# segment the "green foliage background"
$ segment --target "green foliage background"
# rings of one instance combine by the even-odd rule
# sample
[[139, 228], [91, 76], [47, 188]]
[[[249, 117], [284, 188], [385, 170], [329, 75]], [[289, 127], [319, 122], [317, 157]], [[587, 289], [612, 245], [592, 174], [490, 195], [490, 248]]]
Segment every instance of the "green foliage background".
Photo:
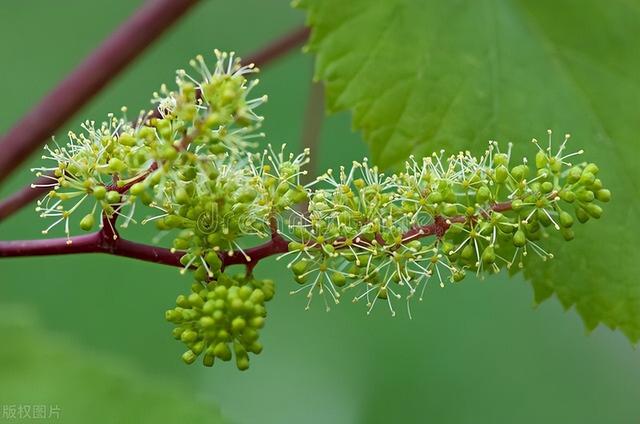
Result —
[[[265, 351], [253, 361], [251, 370], [241, 374], [232, 366], [216, 366], [213, 370], [183, 366], [178, 357], [182, 347], [171, 338], [162, 313], [189, 284], [176, 270], [128, 260], [101, 256], [1, 260], [0, 265], [0, 301], [3, 341], [0, 345], [0, 404], [60, 404], [63, 422], [136, 422], [163, 410], [163, 422], [187, 409], [211, 423], [219, 420], [218, 407], [229, 422], [245, 423], [357, 423], [422, 422], [452, 423], [505, 422], [628, 423], [640, 420], [640, 357], [622, 334], [600, 327], [586, 337], [583, 323], [574, 311], [565, 312], [557, 300], [548, 301], [534, 310], [532, 287], [519, 276], [509, 280], [504, 274], [482, 282], [469, 277], [462, 285], [430, 289], [423, 303], [415, 306], [411, 322], [402, 314], [392, 320], [382, 309], [369, 318], [358, 305], [342, 304], [327, 315], [320, 306], [304, 313], [304, 299], [286, 295], [293, 283], [288, 273], [276, 262], [260, 264], [257, 273], [275, 278], [279, 287], [264, 333]], [[29, 1], [0, 3], [0, 131], [4, 131], [135, 8], [141, 1]], [[74, 127], [84, 118], [99, 119], [125, 103], [133, 110], [147, 106], [147, 99], [160, 83], [173, 81], [173, 72], [195, 54], [221, 47], [245, 54], [305, 20], [302, 12], [289, 9], [287, 2], [240, 0], [204, 2], [68, 124]], [[260, 91], [270, 94], [270, 101], [262, 110], [270, 143], [298, 146], [313, 64], [311, 57], [296, 53], [264, 69]], [[350, 116], [342, 112], [325, 120], [319, 155], [321, 169], [359, 158], [368, 152], [359, 134], [350, 132]], [[43, 223], [28, 209], [0, 225], [1, 239], [37, 238]], [[617, 240], [607, 234], [623, 232], [624, 221], [608, 219], [590, 226], [603, 226], [597, 244], [612, 247]], [[0, 189], [3, 195], [31, 180], [26, 168]], [[128, 235], [148, 242], [153, 232], [145, 228], [129, 230]], [[549, 82], [560, 77], [552, 68], [544, 74]], [[488, 136], [499, 138], [504, 123]], [[520, 45], [522, 56], [533, 46]], [[525, 93], [536, 87], [520, 87]]]

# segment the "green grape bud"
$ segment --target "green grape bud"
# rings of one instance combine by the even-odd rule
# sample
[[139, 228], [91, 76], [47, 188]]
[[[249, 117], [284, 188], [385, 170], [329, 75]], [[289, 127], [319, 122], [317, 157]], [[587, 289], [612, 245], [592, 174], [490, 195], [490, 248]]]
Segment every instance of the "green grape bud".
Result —
[[191, 364], [194, 363], [197, 358], [197, 356], [193, 351], [189, 350], [185, 352], [184, 352], [182, 356], [182, 360], [187, 364]]
[[594, 183], [589, 186], [589, 189], [595, 192], [603, 188], [603, 184], [601, 180], [597, 178], [596, 178], [594, 182]]
[[191, 349], [196, 355], [200, 355], [204, 349], [205, 346], [204, 341], [201, 340], [193, 345]]
[[199, 323], [201, 327], [206, 329], [214, 327], [216, 322], [215, 321], [212, 317], [208, 316], [204, 316], [200, 318]]
[[[191, 181], [197, 176], [198, 170], [192, 166], [185, 169], [182, 169], [180, 175], [180, 179], [184, 181]], [[151, 175], [150, 182], [154, 185], [158, 184], [161, 178], [161, 174], [157, 172]]]
[[191, 307], [186, 296], [181, 294], [177, 297], [176, 302], [177, 305], [183, 308], [189, 308]]
[[214, 364], [215, 360], [215, 356], [210, 354], [205, 354], [203, 357], [203, 365], [207, 367], [212, 367]]
[[[167, 146], [160, 151], [159, 155], [160, 159], [165, 160], [174, 160], [178, 157], [178, 153], [177, 149], [172, 146]], [[167, 137], [168, 138], [171, 136]]]
[[582, 174], [579, 180], [580, 183], [584, 185], [590, 185], [594, 183], [595, 179], [595, 175], [592, 173], [585, 170]]
[[564, 201], [570, 203], [574, 202], [576, 198], [576, 194], [572, 191], [566, 190], [561, 190], [559, 193], [559, 197]]
[[477, 190], [476, 195], [476, 201], [479, 203], [484, 203], [488, 201], [491, 197], [491, 193], [488, 187], [484, 186], [482, 186]]
[[182, 327], [177, 327], [172, 330], [172, 335], [176, 340], [180, 340], [181, 338], [181, 334], [186, 330]]
[[307, 200], [308, 196], [307, 192], [303, 188], [299, 188], [295, 190], [291, 190], [289, 193], [291, 197], [292, 203], [297, 204]]
[[461, 255], [462, 259], [469, 260], [473, 258], [475, 254], [475, 250], [472, 244], [468, 243], [462, 250]]
[[507, 155], [503, 153], [499, 153], [494, 155], [493, 160], [494, 164], [500, 166], [506, 166], [508, 163], [509, 159]]
[[511, 173], [514, 178], [518, 181], [520, 181], [527, 177], [528, 173], [529, 175], [529, 170], [528, 166], [524, 165], [518, 165], [512, 168]]
[[238, 194], [237, 200], [242, 203], [248, 203], [252, 201], [256, 198], [258, 194], [257, 191], [249, 188], [242, 191]]
[[205, 260], [209, 266], [212, 272], [216, 272], [220, 270], [222, 266], [222, 262], [218, 253], [214, 251], [211, 251], [206, 254], [205, 259]]
[[346, 277], [342, 274], [338, 272], [334, 272], [331, 277], [332, 283], [338, 287], [342, 287], [345, 285], [346, 281]]
[[443, 201], [443, 197], [442, 194], [436, 191], [434, 191], [427, 196], [427, 201], [430, 203], [439, 203]]
[[123, 161], [117, 158], [111, 158], [108, 163], [109, 170], [113, 172], [121, 172], [125, 170], [127, 166]]
[[548, 158], [546, 153], [544, 151], [540, 150], [536, 153], [535, 160], [535, 162], [537, 169], [544, 168], [548, 162]]
[[183, 188], [180, 188], [176, 190], [175, 195], [175, 200], [178, 204], [183, 205], [190, 203], [191, 199], [191, 197], [187, 191]]
[[263, 348], [262, 344], [260, 342], [256, 341], [252, 342], [247, 348], [248, 351], [255, 354], [259, 354], [262, 352]]
[[489, 264], [494, 263], [496, 258], [494, 248], [491, 244], [484, 249], [484, 250], [482, 254], [482, 260], [485, 264]]
[[244, 303], [240, 298], [236, 297], [232, 298], [229, 306], [231, 310], [232, 311], [237, 314], [242, 313]]
[[523, 207], [523, 203], [522, 200], [518, 199], [514, 199], [516, 200], [513, 200], [511, 205], [513, 210], [515, 211], [519, 211]]
[[593, 203], [590, 203], [585, 206], [585, 208], [588, 214], [592, 217], [597, 219], [600, 218], [603, 212], [602, 208], [598, 205]]
[[260, 316], [256, 316], [251, 319], [249, 323], [250, 326], [255, 329], [259, 329], [264, 327], [265, 319], [264, 317]]
[[576, 216], [578, 220], [580, 223], [584, 223], [588, 221], [590, 217], [586, 210], [581, 207], [577, 207], [575, 211]]
[[611, 192], [607, 189], [601, 189], [596, 192], [596, 197], [599, 201], [604, 202], [609, 202], [611, 198]]
[[129, 191], [131, 194], [137, 196], [141, 194], [145, 191], [146, 187], [144, 183], [140, 182], [139, 182], [132, 185]]
[[520, 229], [518, 229], [515, 233], [513, 237], [513, 242], [514, 246], [518, 247], [522, 247], [526, 244], [527, 240], [527, 238], [524, 232]]
[[570, 214], [565, 211], [561, 211], [559, 214], [559, 218], [560, 224], [562, 227], [567, 228], [571, 227], [573, 224], [573, 218]]
[[95, 223], [95, 219], [93, 215], [94, 214], [87, 214], [81, 219], [80, 224], [80, 228], [85, 231], [89, 231], [94, 227]]
[[542, 209], [537, 209], [536, 213], [536, 217], [539, 222], [546, 227], [550, 225], [552, 223], [550, 217], [545, 212], [545, 208], [540, 208]]
[[571, 241], [574, 237], [574, 231], [570, 228], [561, 228], [560, 232], [563, 238], [567, 241]]
[[215, 308], [215, 301], [210, 299], [211, 300], [207, 300], [202, 307], [202, 310], [204, 314], [210, 315], [214, 312]]
[[422, 243], [418, 240], [413, 240], [409, 242], [404, 245], [409, 249], [416, 251], [418, 251], [421, 249], [422, 245]]
[[304, 260], [300, 260], [302, 261], [295, 262], [292, 266], [291, 264], [291, 272], [292, 270], [295, 275], [300, 275], [304, 274], [307, 270], [308, 262]]
[[549, 193], [553, 190], [554, 186], [553, 183], [546, 181], [548, 182], [543, 182], [540, 186], [542, 192], [545, 193]]
[[594, 174], [594, 175], [598, 173], [599, 171], [599, 169], [597, 165], [593, 163], [589, 163], [585, 168], [585, 172], [588, 172]]
[[558, 159], [555, 157], [551, 157], [549, 160], [549, 164], [552, 171], [557, 174], [558, 173], [562, 170], [562, 161]]
[[204, 266], [198, 266], [195, 271], [194, 270], [193, 276], [196, 281], [205, 281], [207, 278], [207, 272]]
[[228, 289], [226, 286], [222, 285], [217, 285], [213, 291], [213, 297], [220, 300], [222, 299], [226, 299], [228, 295]]
[[181, 336], [181, 340], [186, 343], [190, 343], [195, 341], [198, 339], [198, 335], [195, 331], [191, 330], [187, 330], [183, 332]]
[[229, 347], [226, 343], [220, 342], [215, 347], [213, 352], [217, 357], [224, 361], [228, 361], [232, 358], [232, 353]]
[[155, 131], [151, 128], [148, 126], [144, 126], [142, 127], [141, 127], [138, 133], [139, 137], [144, 139], [149, 142], [154, 140], [155, 138]]
[[101, 185], [100, 185], [93, 188], [93, 193], [94, 197], [98, 200], [100, 200], [104, 199], [107, 193], [107, 191], [105, 187]]
[[304, 250], [302, 249], [306, 246], [304, 244], [297, 242], [290, 242], [288, 245], [288, 249], [289, 251], [293, 251]]
[[132, 147], [136, 145], [136, 138], [131, 135], [127, 133], [122, 133], [118, 138], [118, 142], [123, 145], [128, 147]]
[[263, 304], [266, 300], [267, 297], [264, 291], [258, 288], [252, 292], [249, 300], [255, 304]]
[[495, 173], [495, 181], [500, 184], [505, 182], [507, 180], [508, 176], [508, 170], [505, 165], [501, 165], [496, 168]]
[[106, 201], [111, 204], [118, 203], [120, 200], [120, 194], [116, 191], [113, 190], [106, 193]]
[[388, 292], [387, 288], [383, 286], [384, 287], [380, 287], [379, 292], [378, 290], [377, 297], [380, 299], [387, 299], [388, 297]]
[[168, 310], [165, 312], [165, 316], [166, 320], [170, 322], [177, 323], [181, 321], [182, 319], [182, 314], [179, 310], [171, 309], [173, 310]]
[[576, 166], [571, 168], [570, 168], [567, 175], [567, 181], [571, 184], [573, 184], [579, 181], [582, 174], [582, 169]]
[[252, 290], [250, 287], [246, 286], [243, 286], [238, 289], [238, 296], [243, 300], [247, 300], [250, 296], [252, 292]]
[[455, 245], [452, 243], [447, 241], [443, 243], [442, 248], [443, 253], [447, 254], [448, 255], [455, 249]]
[[595, 197], [593, 192], [588, 190], [583, 190], [578, 192], [577, 197], [580, 201], [587, 202], [591, 202], [593, 201]]
[[259, 335], [257, 331], [255, 329], [251, 328], [245, 328], [245, 329], [242, 333], [242, 339], [243, 339], [248, 342], [252, 342], [258, 339]]
[[284, 182], [279, 183], [276, 189], [276, 193], [280, 196], [284, 195], [289, 189], [290, 187], [289, 183], [286, 181], [282, 181]]
[[191, 293], [188, 298], [188, 301], [191, 306], [198, 307], [202, 307], [204, 304], [204, 300], [196, 293]]
[[454, 204], [448, 203], [450, 204], [445, 204], [442, 210], [442, 214], [445, 216], [450, 216], [448, 217], [454, 216], [458, 214], [458, 210], [456, 205]]
[[241, 355], [236, 355], [236, 364], [237, 368], [241, 371], [246, 371], [249, 367], [249, 359], [248, 355], [245, 353]]
[[231, 326], [232, 330], [237, 333], [242, 332], [246, 327], [246, 321], [241, 317], [237, 317], [232, 321]]

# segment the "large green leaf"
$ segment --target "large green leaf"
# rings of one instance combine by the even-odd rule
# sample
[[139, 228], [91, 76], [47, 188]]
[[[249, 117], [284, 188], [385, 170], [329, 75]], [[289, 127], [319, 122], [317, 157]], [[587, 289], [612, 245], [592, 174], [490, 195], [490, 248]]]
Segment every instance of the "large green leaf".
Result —
[[631, 0], [602, 1], [594, 0], [467, 1], [405, 0], [302, 0], [299, 5], [308, 10], [308, 21], [313, 29], [309, 47], [316, 55], [316, 77], [325, 81], [329, 109], [335, 111], [348, 109], [353, 112], [353, 127], [362, 131], [376, 161], [386, 167], [398, 164], [410, 154], [427, 154], [436, 149], [482, 151], [489, 139], [515, 142], [516, 154], [534, 153], [527, 141], [534, 137], [543, 138], [548, 127], [560, 134], [571, 131], [573, 147], [586, 149], [586, 158], [600, 164], [603, 181], [613, 190], [614, 198], [601, 221], [577, 230], [576, 241], [569, 243], [551, 241], [557, 260], [532, 265], [524, 273], [533, 283], [537, 303], [555, 293], [565, 307], [575, 306], [590, 330], [601, 322], [623, 331], [634, 342], [640, 338], [640, 282], [636, 271], [640, 255], [635, 243], [640, 233], [637, 157], [640, 128], [640, 4]]
[[145, 375], [122, 361], [79, 348], [60, 336], [56, 337], [40, 328], [32, 313], [21, 307], [2, 304], [0, 308], [0, 332], [5, 339], [0, 354], [0, 373], [2, 380], [0, 387], [0, 399], [5, 414], [13, 414], [15, 419], [21, 422], [33, 419], [45, 422], [78, 423], [172, 423], [205, 422], [214, 424], [223, 422], [219, 411], [199, 400], [191, 398], [178, 384]]

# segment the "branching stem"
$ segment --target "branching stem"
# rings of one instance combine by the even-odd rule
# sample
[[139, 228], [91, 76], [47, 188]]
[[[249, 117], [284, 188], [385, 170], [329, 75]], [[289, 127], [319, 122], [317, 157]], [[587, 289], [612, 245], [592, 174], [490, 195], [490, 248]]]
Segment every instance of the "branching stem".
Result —
[[[104, 218], [102, 229], [92, 234], [68, 238], [62, 238], [38, 240], [0, 241], [0, 257], [19, 257], [72, 254], [91, 253], [103, 253], [131, 258], [149, 262], [178, 267], [183, 267], [179, 260], [183, 254], [179, 252], [174, 252], [169, 249], [142, 244], [120, 238], [115, 228], [108, 222], [108, 218]], [[282, 237], [274, 225], [271, 239], [263, 244], [244, 250], [244, 253], [237, 251], [219, 253], [224, 267], [235, 265], [245, 265], [250, 272], [259, 261], [268, 257], [288, 252], [288, 242]], [[446, 218], [437, 215], [432, 223], [409, 230], [403, 236], [404, 242], [430, 236], [442, 237], [452, 223], [463, 222], [470, 218], [462, 216]], [[505, 211], [511, 209], [511, 202], [493, 204], [492, 211]], [[340, 240], [333, 243], [339, 245]]]

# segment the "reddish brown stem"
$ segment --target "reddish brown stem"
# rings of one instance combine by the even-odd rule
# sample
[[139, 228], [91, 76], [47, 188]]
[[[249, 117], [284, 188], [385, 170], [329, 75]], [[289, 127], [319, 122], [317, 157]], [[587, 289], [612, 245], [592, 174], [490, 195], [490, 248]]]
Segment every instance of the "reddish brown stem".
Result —
[[26, 186], [12, 194], [8, 197], [0, 201], [0, 222], [18, 211], [36, 199], [44, 195], [51, 188], [41, 187], [41, 185], [50, 184], [51, 180], [45, 177], [39, 177], [31, 184], [33, 185]]
[[[104, 218], [102, 231], [88, 235], [78, 237], [38, 240], [10, 241], [0, 241], [0, 257], [16, 257], [88, 253], [104, 253], [132, 258], [150, 262], [173, 266], [182, 267], [180, 260], [182, 253], [163, 248], [142, 244], [122, 239], [118, 235], [108, 222], [108, 218]], [[219, 253], [223, 267], [234, 265], [245, 265], [250, 273], [260, 260], [275, 255], [286, 253], [288, 249], [288, 242], [274, 228], [270, 240], [260, 245], [247, 249], [243, 253], [239, 251]], [[469, 217], [461, 216], [446, 218], [437, 215], [432, 223], [412, 229], [404, 233], [402, 239], [406, 242], [429, 236], [442, 237], [453, 222], [466, 222]], [[506, 211], [511, 209], [511, 202], [493, 204], [492, 211]], [[385, 243], [381, 236], [377, 233], [376, 240], [380, 243]], [[359, 243], [370, 243], [364, 240]]]
[[[265, 46], [261, 49], [246, 58], [245, 63], [254, 63], [258, 66], [263, 66], [276, 59], [304, 42], [308, 37], [309, 33], [309, 29], [305, 27], [300, 27]], [[0, 221], [8, 217], [47, 192], [48, 188], [32, 188], [29, 186], [22, 189], [0, 202]], [[47, 124], [50, 129], [46, 134], [41, 136], [42, 132], [40, 132], [38, 142], [35, 141], [33, 133], [27, 141], [30, 143], [35, 143], [36, 146], [50, 136], [68, 117], [57, 117], [63, 121], [56, 126], [53, 124]], [[23, 121], [29, 119], [37, 113], [41, 114], [46, 113], [46, 109], [42, 110], [38, 105]], [[51, 182], [42, 176], [34, 182], [35, 185]], [[42, 115], [38, 118], [43, 121], [49, 121], [48, 115]], [[11, 135], [13, 130], [0, 142], [0, 147]], [[156, 112], [150, 116], [157, 117], [157, 111], [153, 111]], [[54, 91], [55, 93], [60, 91], [58, 86]], [[41, 104], [45, 102], [50, 97], [47, 97]], [[15, 127], [21, 126], [22, 122]], [[68, 113], [73, 114], [75, 110]], [[0, 174], [2, 167], [0, 164]]]
[[119, 238], [113, 238], [108, 231], [100, 231], [91, 234], [69, 238], [14, 241], [0, 241], [0, 257], [19, 257], [92, 253], [104, 253], [137, 259], [149, 262], [181, 267], [180, 260], [181, 254], [173, 253], [167, 249], [137, 243]]
[[[23, 257], [57, 255], [92, 253], [103, 253], [132, 258], [144, 261], [178, 267], [184, 266], [179, 262], [183, 253], [173, 251], [164, 248], [138, 243], [120, 238], [112, 231], [110, 226], [105, 222], [105, 226], [100, 231], [90, 234], [77, 237], [34, 240], [6, 241], [0, 241], [0, 257]], [[254, 265], [266, 257], [286, 252], [288, 244], [280, 235], [265, 243], [245, 251], [250, 259], [238, 252], [231, 253], [220, 254], [224, 267], [237, 264]]]

